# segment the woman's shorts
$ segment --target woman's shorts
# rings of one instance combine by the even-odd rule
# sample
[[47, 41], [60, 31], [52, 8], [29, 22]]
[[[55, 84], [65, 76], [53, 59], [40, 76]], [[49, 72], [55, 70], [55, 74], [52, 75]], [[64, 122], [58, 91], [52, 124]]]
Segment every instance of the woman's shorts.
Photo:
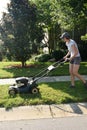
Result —
[[70, 62], [71, 64], [75, 64], [80, 65], [81, 59], [81, 57], [77, 57], [73, 58]]

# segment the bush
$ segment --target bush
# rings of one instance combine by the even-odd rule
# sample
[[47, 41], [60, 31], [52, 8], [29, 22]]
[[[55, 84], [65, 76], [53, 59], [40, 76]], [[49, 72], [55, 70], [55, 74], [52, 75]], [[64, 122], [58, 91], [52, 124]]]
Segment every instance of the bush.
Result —
[[64, 57], [64, 52], [60, 50], [54, 50], [56, 51], [52, 52], [52, 57], [55, 58], [56, 62], [57, 61]]
[[42, 62], [47, 62], [50, 58], [51, 60], [51, 55], [49, 54], [42, 54], [38, 56], [34, 59], [37, 61]]
[[81, 36], [81, 40], [86, 41], [87, 41], [87, 34], [83, 35], [85, 36]]
[[67, 48], [64, 42], [60, 40], [57, 45], [59, 49], [60, 51], [60, 49], [65, 50], [67, 50]]
[[87, 61], [87, 43], [82, 43], [84, 44], [80, 45], [79, 50], [81, 55], [82, 61]]
[[2, 58], [3, 60], [1, 53], [0, 55], [0, 61], [2, 61]]

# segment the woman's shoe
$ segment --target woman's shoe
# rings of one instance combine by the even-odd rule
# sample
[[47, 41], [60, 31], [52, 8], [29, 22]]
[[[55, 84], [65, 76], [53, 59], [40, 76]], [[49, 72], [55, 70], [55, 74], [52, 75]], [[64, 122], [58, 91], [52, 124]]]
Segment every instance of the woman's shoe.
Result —
[[71, 85], [70, 88], [75, 88], [75, 86], [73, 85]]
[[84, 83], [85, 88], [87, 88], [87, 80], [86, 83]]

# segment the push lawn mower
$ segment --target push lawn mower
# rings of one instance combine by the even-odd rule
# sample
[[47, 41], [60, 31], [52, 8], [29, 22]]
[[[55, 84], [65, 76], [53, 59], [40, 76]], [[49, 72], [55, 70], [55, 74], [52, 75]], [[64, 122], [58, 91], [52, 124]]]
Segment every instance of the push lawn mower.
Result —
[[39, 72], [41, 73], [39, 73], [33, 77], [29, 82], [29, 79], [26, 77], [24, 77], [16, 78], [16, 84], [9, 86], [9, 90], [8, 91], [9, 95], [13, 96], [18, 93], [30, 93], [35, 94], [39, 93], [39, 90], [37, 82], [38, 80], [45, 76], [51, 71], [55, 69], [59, 66], [63, 64], [64, 64], [65, 60], [64, 62], [64, 59], [62, 59], [60, 60], [55, 63], [51, 65], [47, 68], [41, 71]]

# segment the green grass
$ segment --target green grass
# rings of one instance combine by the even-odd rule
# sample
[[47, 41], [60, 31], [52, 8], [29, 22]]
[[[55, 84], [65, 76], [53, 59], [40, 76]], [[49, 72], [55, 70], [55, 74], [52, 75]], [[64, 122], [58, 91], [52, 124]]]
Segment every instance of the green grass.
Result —
[[64, 103], [81, 102], [86, 102], [87, 100], [87, 89], [85, 88], [84, 87], [82, 83], [78, 81], [76, 81], [76, 87], [75, 89], [71, 89], [69, 88], [70, 82], [64, 82], [48, 83], [43, 83], [38, 85], [40, 86], [38, 86], [40, 89], [40, 93], [36, 94], [37, 95], [29, 94], [20, 94], [20, 95], [18, 94], [14, 97], [10, 97], [8, 93], [8, 85], [2, 86], [4, 85], [0, 86], [0, 107], [10, 108], [13, 107], [28, 105], [45, 104], [59, 104]]
[[[35, 75], [45, 68], [46, 68], [51, 64], [53, 63], [33, 63], [27, 62], [27, 64], [31, 67], [27, 68], [21, 68], [11, 67], [15, 65], [19, 66], [21, 63], [19, 62], [0, 62], [0, 78], [6, 78], [19, 77], [23, 76], [28, 77], [34, 76]], [[56, 76], [65, 75], [69, 75], [68, 67], [68, 63], [64, 65], [59, 67], [55, 70], [49, 73], [50, 76], [53, 76], [51, 75]], [[87, 62], [82, 62], [81, 65], [80, 69], [80, 73], [86, 75], [87, 73]]]
[[[39, 84], [40, 92], [40, 93], [35, 95], [29, 94], [23, 94], [19, 95], [18, 93], [15, 97], [10, 97], [8, 94], [8, 85], [1, 85], [0, 88], [0, 107], [4, 107], [7, 108], [24, 105], [28, 105], [45, 104], [59, 104], [63, 103], [78, 102], [86, 102], [87, 100], [87, 91], [84, 87], [82, 83], [78, 81], [76, 81], [76, 88], [74, 89], [70, 89], [69, 86], [70, 82], [63, 82], [45, 83]], [[38, 73], [45, 68], [46, 68], [52, 63], [33, 63], [27, 62], [27, 64], [31, 67], [27, 68], [16, 68], [11, 66], [17, 65], [18, 66], [22, 63], [18, 62], [0, 62], [0, 78], [4, 78], [19, 77], [24, 76], [28, 77], [33, 76]], [[69, 75], [68, 68], [68, 63], [67, 63], [64, 65], [59, 67], [55, 70], [49, 73], [50, 76], [54, 75], [56, 76], [65, 75]], [[84, 75], [87, 75], [87, 62], [82, 62], [81, 65], [79, 72]]]

